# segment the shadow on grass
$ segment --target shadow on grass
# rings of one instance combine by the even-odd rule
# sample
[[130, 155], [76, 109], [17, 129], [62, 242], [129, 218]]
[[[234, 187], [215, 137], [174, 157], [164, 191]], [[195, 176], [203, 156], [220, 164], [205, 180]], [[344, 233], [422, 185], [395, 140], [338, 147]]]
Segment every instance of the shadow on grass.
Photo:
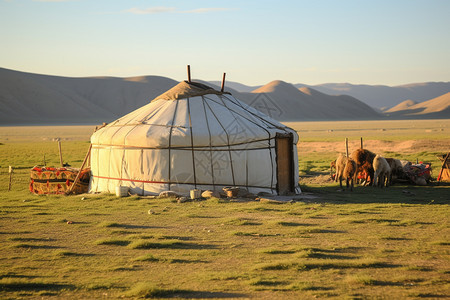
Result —
[[0, 290], [7, 291], [50, 291], [71, 290], [75, 288], [75, 285], [63, 284], [53, 283], [31, 282], [11, 282], [7, 283], [0, 283]]
[[346, 255], [342, 255], [327, 253], [313, 253], [309, 255], [308, 254], [308, 258], [327, 259], [340, 259], [344, 260], [353, 259], [359, 259], [359, 257], [350, 256]]
[[307, 229], [299, 230], [299, 234], [303, 234], [320, 233], [347, 233], [347, 231], [338, 230], [324, 229], [316, 228], [312, 228], [314, 229]]
[[58, 246], [42, 245], [36, 245], [23, 243], [19, 243], [21, 244], [13, 245], [14, 248], [18, 248], [35, 249], [58, 249], [62, 248]]
[[64, 257], [91, 257], [95, 256], [95, 254], [87, 253], [78, 253], [69, 251], [61, 250], [63, 251], [58, 251], [54, 253], [55, 256]]
[[224, 221], [224, 224], [228, 225], [243, 226], [255, 226], [262, 225], [262, 223], [260, 222], [254, 221], [253, 219], [245, 218], [234, 218], [236, 219], [231, 219]]
[[194, 240], [194, 238], [193, 237], [185, 236], [176, 236], [165, 235], [161, 236], [157, 236], [156, 238], [161, 239], [167, 239], [187, 241], [188, 240]]
[[217, 249], [217, 245], [207, 244], [192, 243], [176, 241], [164, 242], [155, 242], [143, 240], [139, 240], [141, 241], [136, 241], [131, 243], [128, 247], [132, 249]]
[[400, 185], [394, 185], [387, 188], [379, 188], [367, 186], [355, 186], [353, 192], [347, 191], [340, 191], [338, 186], [333, 184], [317, 186], [311, 185], [301, 185], [301, 191], [314, 194], [320, 198], [314, 200], [314, 202], [335, 203], [343, 204], [344, 203], [381, 203], [416, 204], [427, 204], [431, 205], [442, 204], [448, 204], [448, 188], [450, 185], [434, 185], [422, 186]]
[[269, 250], [264, 250], [261, 252], [268, 254], [292, 254], [297, 252], [294, 250], [285, 250], [271, 249], [267, 249]]
[[0, 234], [14, 235], [15, 234], [30, 234], [34, 232], [28, 231], [21, 231], [19, 232], [0, 232]]
[[230, 234], [236, 236], [243, 236], [260, 237], [264, 237], [277, 236], [280, 234], [266, 234], [262, 233], [250, 232], [235, 231], [230, 233]]
[[111, 270], [118, 272], [123, 271], [136, 271], [141, 268], [133, 267], [118, 267]]
[[300, 290], [307, 291], [330, 291], [335, 289], [331, 287], [319, 286], [306, 286], [301, 288], [300, 289]]
[[264, 212], [271, 212], [269, 211], [276, 212], [281, 212], [285, 210], [281, 209], [278, 209], [263, 207], [255, 207], [257, 208], [246, 209], [246, 211], [251, 212], [251, 211]]
[[281, 221], [277, 223], [278, 225], [290, 227], [305, 226], [311, 226], [312, 224], [303, 223], [291, 222], [287, 222]]
[[7, 278], [23, 278], [28, 279], [37, 278], [37, 276], [23, 275], [19, 274], [11, 273], [8, 272], [8, 273], [1, 275], [0, 274], [0, 279]]
[[307, 270], [318, 269], [322, 270], [331, 269], [340, 269], [357, 268], [355, 269], [364, 268], [362, 269], [371, 268], [396, 268], [401, 267], [401, 265], [379, 262], [374, 263], [352, 264], [345, 263], [345, 262], [341, 263], [337, 262], [339, 263], [313, 263], [299, 264], [298, 267], [299, 270]]
[[233, 298], [247, 298], [249, 296], [241, 293], [219, 292], [199, 291], [187, 290], [156, 290], [144, 295], [139, 295], [140, 297], [149, 298], [178, 298], [197, 299], [201, 299], [214, 298], [218, 299]]
[[219, 217], [213, 216], [204, 215], [194, 214], [189, 214], [187, 215], [186, 216], [186, 217], [191, 218], [200, 218], [208, 219], [212, 218], [211, 219], [217, 218]]
[[387, 237], [382, 237], [379, 239], [386, 240], [400, 241], [413, 240], [412, 238], [399, 237], [395, 237], [385, 236]]
[[112, 222], [103, 222], [99, 224], [100, 227], [113, 228], [133, 229], [143, 229], [162, 228], [158, 226], [139, 225], [123, 224]]
[[305, 271], [317, 269], [318, 270], [341, 269], [356, 269], [379, 268], [397, 268], [402, 266], [383, 262], [359, 263], [361, 262], [344, 262], [346, 261], [338, 262], [324, 262], [310, 263], [296, 263], [284, 262], [269, 264], [265, 264], [255, 267], [255, 269], [264, 270], [282, 270], [295, 269], [299, 271]]
[[94, 243], [97, 245], [107, 245], [122, 246], [126, 246], [130, 244], [130, 241], [126, 240], [112, 239], [100, 239], [102, 240], [98, 240]]
[[255, 286], [274, 286], [283, 285], [287, 283], [285, 281], [281, 281], [263, 280], [253, 280], [248, 284]]
[[448, 298], [448, 295], [442, 294], [424, 293], [412, 293], [408, 296], [420, 298]]
[[358, 251], [366, 249], [365, 247], [360, 247], [348, 246], [346, 247], [340, 247], [332, 249], [313, 248], [310, 248], [314, 251], [316, 251], [328, 253], [357, 253]]
[[197, 263], [209, 263], [209, 261], [199, 260], [193, 260], [177, 259], [165, 259], [167, 260], [162, 260], [168, 263], [178, 263], [182, 264]]
[[55, 239], [49, 238], [42, 238], [24, 237], [10, 237], [12, 238], [8, 238], [8, 240], [13, 241], [28, 242], [32, 241], [37, 242], [41, 242], [39, 241], [46, 242], [55, 241]]

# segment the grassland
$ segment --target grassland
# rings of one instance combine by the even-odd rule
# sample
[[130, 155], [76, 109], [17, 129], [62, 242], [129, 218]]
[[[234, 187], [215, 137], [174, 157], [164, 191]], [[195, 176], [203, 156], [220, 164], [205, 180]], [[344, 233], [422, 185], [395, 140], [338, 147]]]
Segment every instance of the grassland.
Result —
[[443, 119], [441, 120], [403, 120], [381, 121], [344, 121], [336, 122], [332, 121], [324, 122], [286, 122], [285, 124], [298, 131], [302, 142], [311, 142], [325, 141], [329, 142], [336, 141], [340, 141], [346, 137], [352, 140], [358, 140], [362, 137], [367, 140], [399, 141], [412, 140], [434, 140], [449, 139], [450, 127], [450, 119]]
[[431, 163], [434, 170], [438, 172], [441, 164], [436, 155], [450, 152], [450, 119], [444, 120], [412, 120], [376, 121], [310, 122], [293, 122], [285, 124], [297, 130], [299, 137], [299, 168], [302, 175], [320, 174], [329, 170], [329, 162], [335, 159], [338, 152], [345, 153], [345, 138], [348, 138], [350, 152], [360, 147], [361, 139], [363, 137], [363, 147], [383, 156], [407, 160], [412, 162], [421, 161]]
[[[45, 153], [47, 164], [58, 165], [57, 145], [52, 138], [63, 137], [64, 160], [76, 166], [80, 164], [88, 148], [88, 137], [92, 128], [31, 128], [0, 128], [0, 272], [0, 299], [41, 298], [45, 299], [160, 298], [221, 298], [300, 299], [320, 298], [353, 299], [383, 298], [392, 299], [423, 299], [448, 298], [450, 287], [450, 240], [449, 219], [450, 187], [444, 184], [421, 187], [398, 185], [385, 189], [357, 187], [353, 193], [338, 191], [336, 184], [326, 181], [316, 182], [310, 178], [326, 176], [329, 160], [335, 156], [345, 136], [359, 141], [359, 136], [367, 136], [367, 141], [402, 143], [432, 143], [443, 146], [425, 149], [397, 151], [393, 148], [376, 150], [398, 157], [408, 157], [429, 160], [439, 151], [449, 149], [448, 126], [436, 131], [437, 137], [417, 135], [422, 130], [433, 130], [427, 122], [420, 129], [418, 121], [414, 129], [402, 131], [401, 137], [392, 137], [362, 135], [363, 129], [327, 131], [328, 123], [309, 123], [318, 133], [317, 140], [307, 137], [310, 133], [300, 131], [301, 143], [310, 143], [308, 147], [299, 146], [301, 185], [308, 197], [292, 203], [280, 204], [251, 201], [241, 202], [214, 198], [202, 201], [178, 203], [172, 199], [156, 199], [141, 197], [117, 198], [111, 195], [35, 196], [28, 192], [29, 169], [36, 164], [41, 164]], [[9, 164], [17, 167], [14, 176], [13, 190], [7, 193]], [[354, 126], [334, 122], [334, 128]], [[389, 123], [382, 126], [389, 132]], [[322, 148], [322, 143], [328, 143], [328, 147]], [[293, 124], [302, 128], [307, 125]]]

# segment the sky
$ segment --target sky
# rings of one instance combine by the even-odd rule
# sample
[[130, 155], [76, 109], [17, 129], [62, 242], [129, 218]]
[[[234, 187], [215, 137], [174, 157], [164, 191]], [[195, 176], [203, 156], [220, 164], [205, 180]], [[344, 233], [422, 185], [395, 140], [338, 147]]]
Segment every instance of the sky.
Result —
[[435, 81], [450, 81], [450, 0], [310, 0], [284, 1], [250, 0], [230, 1], [207, 0], [177, 1], [137, 0], [0, 0], [0, 67], [26, 72], [73, 77], [104, 76], [127, 77], [149, 75], [165, 76], [177, 80], [186, 80], [186, 65], [191, 65], [192, 77], [205, 80], [221, 80], [223, 72], [227, 72], [227, 79], [249, 85], [262, 85], [274, 80], [305, 84], [340, 83], [394, 85]]

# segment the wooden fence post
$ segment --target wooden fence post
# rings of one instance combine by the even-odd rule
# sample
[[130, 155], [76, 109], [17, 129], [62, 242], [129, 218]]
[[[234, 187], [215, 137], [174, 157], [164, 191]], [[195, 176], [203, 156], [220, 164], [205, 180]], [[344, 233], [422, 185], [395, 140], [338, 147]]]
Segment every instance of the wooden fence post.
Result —
[[9, 166], [9, 184], [8, 191], [10, 191], [12, 186], [12, 181], [13, 167], [11, 166]]
[[441, 178], [444, 168], [446, 165], [447, 160], [449, 159], [450, 153], [450, 152], [448, 152], [444, 159], [443, 164], [442, 164], [440, 172], [437, 179], [438, 183], [441, 179]]
[[349, 156], [348, 143], [348, 138], [345, 138], [345, 142], [346, 156], [347, 158]]
[[92, 144], [90, 144], [89, 149], [85, 157], [78, 173], [74, 181], [67, 192], [66, 191], [66, 195], [70, 195], [72, 192], [75, 186], [79, 180], [80, 177], [83, 169], [90, 155], [91, 150], [92, 148]]
[[59, 151], [60, 165], [62, 167], [64, 166], [63, 163], [62, 151], [61, 146], [61, 142], [59, 138], [58, 141], [58, 147]]

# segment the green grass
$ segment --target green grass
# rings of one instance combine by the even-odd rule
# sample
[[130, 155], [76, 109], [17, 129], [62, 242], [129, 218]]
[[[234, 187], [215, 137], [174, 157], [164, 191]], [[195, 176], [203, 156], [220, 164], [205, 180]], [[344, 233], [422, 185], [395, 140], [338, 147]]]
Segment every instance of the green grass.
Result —
[[188, 244], [177, 241], [151, 242], [153, 241], [143, 240], [136, 240], [138, 241], [133, 241], [129, 246], [129, 248], [134, 249], [163, 249], [161, 248], [168, 249], [175, 249], [179, 248], [188, 247]]
[[[21, 202], [19, 195], [27, 196], [27, 192], [11, 192], [16, 196], [10, 199], [7, 193], [0, 194], [2, 215], [0, 229], [3, 242], [0, 246], [3, 259], [0, 263], [4, 278], [19, 279], [25, 277], [55, 285], [55, 289], [48, 286], [5, 285], [0, 294], [4, 298], [14, 298], [24, 293], [36, 297], [49, 291], [59, 297], [82, 299], [105, 293], [114, 298], [126, 297], [204, 297], [240, 294], [244, 297], [264, 297], [268, 292], [271, 298], [294, 297], [335, 297], [330, 294], [349, 295], [356, 293], [376, 297], [388, 294], [398, 298], [408, 297], [408, 293], [443, 295], [446, 288], [445, 279], [448, 275], [448, 244], [443, 238], [448, 232], [447, 216], [450, 210], [444, 200], [431, 204], [416, 202], [405, 196], [388, 201], [376, 195], [357, 202], [358, 193], [347, 195], [349, 199], [337, 199], [333, 192], [322, 191], [320, 199], [276, 206], [277, 210], [272, 210], [273, 205], [256, 202], [238, 203], [219, 203], [215, 201], [203, 201], [201, 207], [196, 203], [174, 204], [170, 199], [134, 200], [136, 205], [130, 206], [123, 199], [92, 195], [87, 202], [77, 197], [32, 196], [29, 202]], [[404, 284], [387, 278], [408, 276], [425, 280], [404, 290]], [[172, 214], [147, 215], [149, 204], [156, 210], [169, 206]], [[423, 192], [427, 195], [439, 196], [440, 188], [430, 187]], [[362, 274], [360, 279], [349, 280], [349, 276], [363, 271], [370, 275], [367, 281]], [[214, 216], [200, 219], [179, 216], [186, 213]], [[29, 217], [34, 211], [45, 209], [53, 214]], [[117, 226], [103, 226], [105, 218], [114, 221], [122, 231], [117, 232]], [[72, 225], [54, 220], [68, 219], [78, 221]], [[243, 225], [242, 221], [257, 222], [261, 225]], [[364, 220], [364, 222], [352, 222], [348, 220]]]
[[[337, 122], [333, 121], [315, 122], [285, 122], [286, 125], [298, 131], [301, 141], [305, 142], [318, 141], [341, 141], [345, 138], [359, 141], [361, 136], [366, 140], [375, 140], [400, 141], [424, 139], [436, 140], [449, 139], [450, 123], [450, 119], [442, 120], [404, 120], [382, 121], [343, 121]], [[385, 129], [384, 131], [379, 129]]]
[[99, 245], [111, 245], [122, 246], [126, 246], [131, 243], [129, 242], [131, 241], [119, 239], [101, 239], [94, 242], [96, 243], [94, 244]]
[[119, 228], [126, 227], [126, 225], [117, 223], [118, 222], [103, 221], [97, 225], [100, 227], [111, 228]]
[[135, 257], [135, 261], [150, 261], [152, 262], [159, 261], [159, 259], [154, 257], [152, 254], [145, 254], [147, 255], [140, 256], [136, 258]]
[[[117, 198], [112, 195], [39, 196], [28, 193], [29, 169], [42, 160], [44, 153], [51, 164], [58, 165], [57, 144], [41, 136], [27, 141], [25, 129], [13, 129], [24, 136], [1, 135], [0, 156], [0, 299], [44, 298], [67, 299], [179, 298], [198, 299], [210, 298], [313, 299], [448, 298], [450, 272], [449, 231], [449, 185], [431, 185], [424, 187], [397, 185], [384, 189], [356, 187], [353, 192], [338, 192], [338, 183], [301, 183], [304, 193], [316, 196], [291, 203], [277, 205], [255, 201], [235, 202], [212, 199], [199, 202], [176, 203], [171, 199], [151, 199], [144, 197]], [[336, 154], [332, 150], [321, 153], [299, 152], [301, 171], [307, 175], [326, 174], [328, 161]], [[88, 147], [87, 136], [77, 136], [74, 130], [68, 132], [75, 139], [63, 142], [63, 153], [69, 163], [80, 164]], [[8, 165], [16, 166], [12, 192], [7, 192]], [[407, 155], [431, 157], [434, 149], [419, 151]], [[63, 134], [65, 130], [49, 129], [48, 134]], [[318, 139], [325, 141], [326, 132], [319, 132]], [[393, 157], [405, 154], [390, 150]], [[404, 189], [413, 192], [413, 196], [405, 194]], [[157, 213], [148, 215], [149, 208]], [[347, 126], [338, 122], [334, 126]]]
[[155, 285], [150, 283], [144, 282], [140, 282], [133, 286], [126, 294], [128, 296], [142, 298], [151, 298], [167, 296], [173, 291], [164, 290], [155, 286]]

